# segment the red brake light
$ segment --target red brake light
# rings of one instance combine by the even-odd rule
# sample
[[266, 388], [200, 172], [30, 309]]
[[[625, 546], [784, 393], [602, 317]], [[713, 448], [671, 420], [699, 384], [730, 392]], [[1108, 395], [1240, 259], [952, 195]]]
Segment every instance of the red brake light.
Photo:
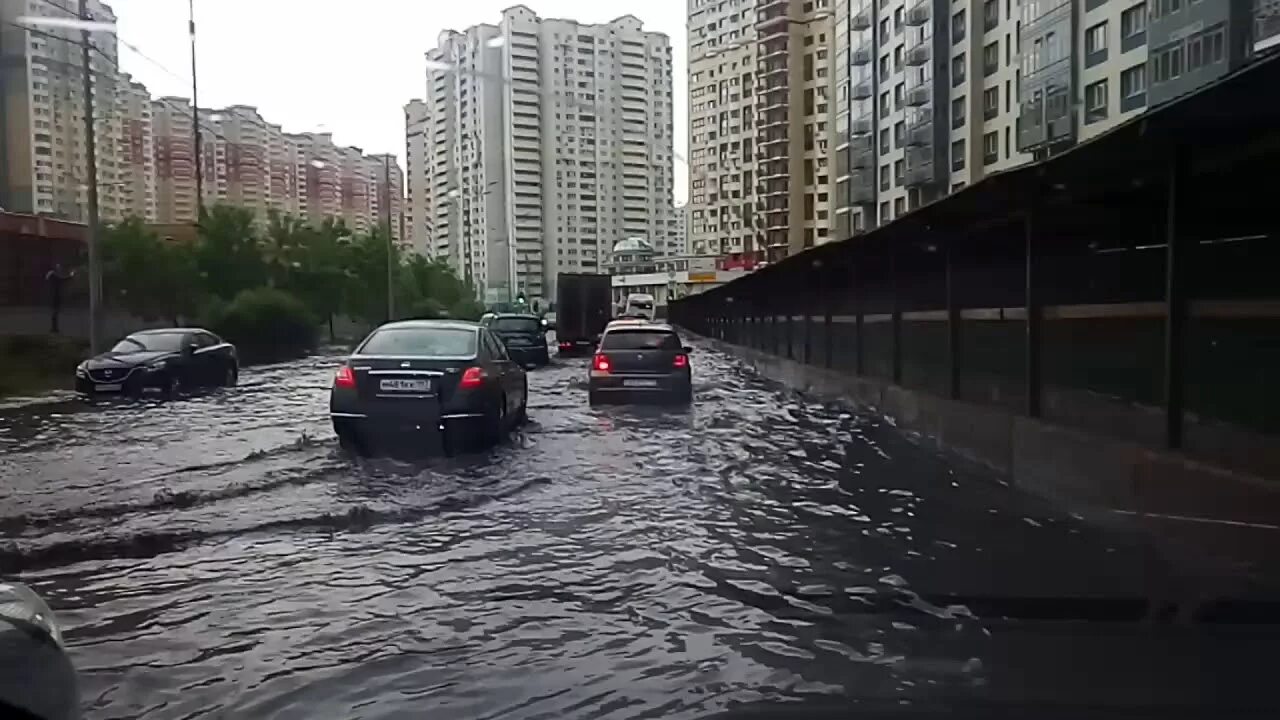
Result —
[[607, 373], [611, 371], [611, 364], [607, 355], [600, 353], [594, 354], [592, 369], [595, 371]]
[[473, 389], [481, 387], [485, 378], [485, 374], [482, 368], [474, 366], [466, 369], [463, 373], [458, 386], [463, 389]]
[[676, 368], [683, 368], [688, 367], [688, 356], [684, 354], [678, 354], [674, 356], [673, 366]]
[[334, 379], [334, 386], [342, 388], [353, 388], [356, 384], [354, 374], [349, 366], [344, 365], [339, 368]]

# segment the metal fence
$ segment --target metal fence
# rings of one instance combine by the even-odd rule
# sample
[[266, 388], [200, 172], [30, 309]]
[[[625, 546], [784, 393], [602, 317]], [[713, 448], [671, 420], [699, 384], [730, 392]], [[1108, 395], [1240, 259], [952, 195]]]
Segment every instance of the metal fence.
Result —
[[[1276, 217], [1264, 178], [1280, 152], [1280, 111], [1275, 100], [1231, 115], [1232, 94], [1215, 87], [1189, 106], [1126, 127], [1056, 159], [1000, 175], [867, 234], [804, 252], [718, 289], [672, 303], [671, 319], [691, 330], [809, 365], [883, 381], [952, 399], [997, 407], [1157, 448], [1178, 449], [1226, 465], [1280, 477], [1280, 442], [1280, 290]], [[1278, 81], [1274, 63], [1265, 77]]]

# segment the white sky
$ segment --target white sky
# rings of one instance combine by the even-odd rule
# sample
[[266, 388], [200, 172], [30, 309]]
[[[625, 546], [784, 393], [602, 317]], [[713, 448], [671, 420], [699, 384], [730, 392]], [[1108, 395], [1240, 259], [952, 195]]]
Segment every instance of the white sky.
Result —
[[[403, 105], [410, 99], [425, 96], [424, 56], [441, 30], [499, 21], [501, 10], [518, 3], [509, 0], [195, 0], [200, 103], [203, 108], [236, 104], [255, 105], [266, 119], [291, 132], [332, 132], [336, 143], [361, 147], [366, 153], [393, 152], [404, 159]], [[190, 62], [186, 0], [107, 0], [118, 16], [120, 39], [139, 48], [152, 62], [121, 44], [119, 50], [123, 69], [145, 84], [154, 96], [171, 95], [190, 96]], [[640, 18], [646, 30], [664, 32], [671, 38], [674, 61], [674, 150], [687, 158], [686, 3], [679, 0], [538, 0], [524, 3], [542, 17], [570, 18], [585, 23], [600, 23], [628, 13]], [[686, 165], [675, 162], [675, 200], [683, 202], [687, 192]]]

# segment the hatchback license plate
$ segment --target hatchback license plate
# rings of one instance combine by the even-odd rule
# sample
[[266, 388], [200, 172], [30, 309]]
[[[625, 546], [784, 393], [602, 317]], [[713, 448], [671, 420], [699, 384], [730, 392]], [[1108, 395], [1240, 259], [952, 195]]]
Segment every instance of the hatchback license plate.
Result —
[[430, 381], [423, 379], [382, 379], [379, 383], [379, 387], [381, 391], [395, 392], [404, 392], [425, 393], [430, 391]]
[[643, 379], [627, 379], [623, 381], [624, 387], [657, 387], [658, 383], [657, 380]]

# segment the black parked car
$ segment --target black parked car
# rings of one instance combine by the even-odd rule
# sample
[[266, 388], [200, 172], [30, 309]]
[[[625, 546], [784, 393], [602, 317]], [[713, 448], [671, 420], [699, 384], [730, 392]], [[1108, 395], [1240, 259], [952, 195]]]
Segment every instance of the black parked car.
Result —
[[130, 335], [119, 341], [108, 351], [83, 361], [76, 369], [76, 390], [83, 394], [118, 393], [138, 394], [150, 390], [158, 390], [172, 396], [181, 389], [202, 386], [228, 386], [236, 384], [238, 377], [238, 357], [235, 347], [209, 331], [198, 328], [170, 328], [141, 331]]
[[547, 365], [551, 361], [546, 336], [547, 328], [541, 318], [531, 314], [496, 314], [485, 319], [483, 324], [503, 342], [513, 360], [522, 364], [527, 368]]
[[331, 393], [331, 417], [336, 434], [344, 446], [363, 450], [374, 437], [407, 432], [443, 433], [444, 447], [451, 448], [472, 437], [493, 442], [525, 418], [527, 403], [527, 379], [523, 368], [511, 358], [502, 342], [486, 328], [471, 322], [444, 320], [409, 320], [385, 324], [372, 332], [337, 371]]
[[593, 404], [606, 399], [641, 398], [667, 399], [686, 404], [692, 401], [691, 367], [689, 358], [692, 348], [683, 345], [675, 330], [669, 325], [637, 319], [612, 321], [606, 328], [592, 361], [588, 377], [589, 401]]

